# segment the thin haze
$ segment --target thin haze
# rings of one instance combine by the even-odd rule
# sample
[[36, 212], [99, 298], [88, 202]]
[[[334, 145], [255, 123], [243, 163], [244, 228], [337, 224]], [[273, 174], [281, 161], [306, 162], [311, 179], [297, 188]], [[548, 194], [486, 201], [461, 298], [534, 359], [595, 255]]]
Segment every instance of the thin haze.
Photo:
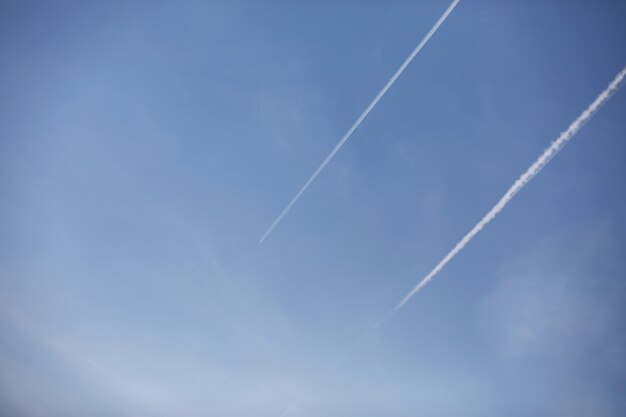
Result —
[[[432, 280], [484, 227], [496, 217], [522, 188], [549, 163], [552, 158], [573, 138], [583, 126], [611, 97], [620, 87], [626, 75], [626, 65], [608, 86], [570, 125], [539, 157], [514, 183], [497, 203], [418, 284], [410, 291], [406, 295], [401, 301], [374, 324], [347, 349], [327, 366], [308, 387], [309, 390], [341, 362], [346, 356], [352, 352], [375, 330], [404, 306], [412, 297]], [[285, 416], [300, 400], [296, 399], [281, 413], [280, 417]]]
[[458, 4], [460, 0], [453, 0], [453, 1], [438, 20], [435, 24], [406, 59], [368, 106], [319, 166], [312, 175], [301, 188], [281, 213], [269, 227], [260, 239], [258, 243], [262, 243], [278, 224], [304, 192], [316, 178], [348, 139], [378, 102], [415, 57], [426, 44]]

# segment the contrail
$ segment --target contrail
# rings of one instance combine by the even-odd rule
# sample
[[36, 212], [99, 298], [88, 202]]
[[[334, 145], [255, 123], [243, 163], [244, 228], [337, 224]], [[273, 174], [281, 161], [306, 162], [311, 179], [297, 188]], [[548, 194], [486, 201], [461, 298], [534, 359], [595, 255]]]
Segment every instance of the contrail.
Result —
[[521, 189], [550, 162], [553, 157], [574, 137], [583, 126], [611, 97], [620, 87], [626, 75], [626, 67], [624, 67], [607, 87], [569, 126], [514, 183], [494, 206], [455, 246], [390, 312], [387, 317], [399, 310], [405, 304], [419, 291], [433, 279], [471, 240], [477, 234], [501, 212], [504, 208]]
[[[583, 126], [611, 97], [620, 87], [626, 76], [626, 65], [608, 86], [569, 126], [514, 183], [494, 206], [455, 246], [432, 270], [389, 311], [383, 316], [338, 357], [328, 365], [306, 389], [308, 391], [316, 385], [321, 379], [338, 365], [344, 358], [358, 347], [369, 335], [403, 307], [410, 299], [433, 279], [486, 225], [494, 219], [523, 187], [548, 164], [553, 157], [573, 138]], [[300, 400], [296, 398], [283, 412], [280, 416], [284, 417]]]
[[292, 199], [282, 212], [269, 227], [260, 239], [258, 244], [262, 243], [278, 224], [304, 192], [344, 144], [378, 102], [419, 52], [426, 44], [458, 4], [460, 0], [454, 0], [435, 24], [406, 59], [368, 106], [332, 150], [298, 192]]

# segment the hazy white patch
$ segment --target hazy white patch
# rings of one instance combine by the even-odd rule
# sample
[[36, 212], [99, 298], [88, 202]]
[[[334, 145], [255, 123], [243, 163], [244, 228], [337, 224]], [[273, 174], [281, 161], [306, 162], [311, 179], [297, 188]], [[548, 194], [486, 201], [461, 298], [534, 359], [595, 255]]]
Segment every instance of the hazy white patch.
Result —
[[[246, 416], [259, 411], [267, 413], [274, 409], [277, 393], [295, 395], [295, 388], [278, 370], [266, 365], [244, 369], [222, 364], [210, 354], [205, 340], [201, 343], [179, 340], [168, 343], [151, 343], [151, 338], [139, 331], [132, 335], [124, 332], [113, 333], [105, 329], [95, 332], [80, 330], [70, 324], [65, 325], [45, 318], [31, 308], [3, 303], [1, 326], [9, 334], [16, 335], [29, 349], [23, 356], [0, 350], [0, 364], [3, 370], [0, 381], [4, 393], [10, 395], [9, 404], [22, 416], [55, 415], [59, 413], [82, 414], [82, 410], [100, 409], [101, 415], [113, 414], [123, 416], [145, 415], [162, 416], [171, 415], [204, 416], [208, 413], [217, 415]], [[258, 338], [252, 336], [247, 342], [258, 347]], [[63, 384], [54, 383], [61, 378]]]
[[611, 262], [606, 253], [613, 244], [609, 226], [601, 225], [590, 231], [574, 231], [573, 236], [544, 239], [532, 248], [517, 255], [500, 269], [495, 287], [483, 300], [479, 327], [483, 330], [486, 350], [490, 351], [494, 369], [501, 369], [511, 381], [518, 377], [523, 381], [534, 380], [532, 385], [523, 384], [512, 388], [525, 398], [526, 405], [547, 411], [556, 416], [614, 416], [618, 406], [609, 400], [613, 379], [626, 377], [626, 341], [622, 316], [625, 295], [617, 287], [614, 275], [619, 268], [598, 268], [598, 260]]
[[546, 239], [502, 267], [498, 283], [492, 292], [486, 297], [484, 307], [486, 322], [503, 354], [516, 357], [531, 355], [550, 355], [565, 360], [600, 348], [608, 358], [614, 356], [615, 343], [603, 344], [606, 338], [619, 342], [618, 331], [621, 321], [619, 314], [620, 295], [613, 293], [597, 293], [607, 279], [598, 269], [592, 268], [594, 258], [605, 252], [608, 239], [601, 236], [608, 234], [607, 227], [600, 227], [595, 233], [588, 233], [577, 240], [581, 243], [573, 244], [554, 239]]

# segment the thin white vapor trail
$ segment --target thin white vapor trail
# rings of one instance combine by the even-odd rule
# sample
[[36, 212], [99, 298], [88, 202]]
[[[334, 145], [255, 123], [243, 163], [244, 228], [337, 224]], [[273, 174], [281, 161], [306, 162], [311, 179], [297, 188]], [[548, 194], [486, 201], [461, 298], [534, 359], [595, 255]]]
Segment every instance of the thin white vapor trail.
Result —
[[439, 19], [426, 35], [419, 43], [372, 101], [341, 139], [335, 146], [312, 175], [301, 188], [281, 213], [269, 227], [260, 239], [258, 244], [262, 243], [278, 224], [304, 192], [316, 178], [324, 168], [344, 144], [365, 118], [414, 58], [426, 44], [458, 4], [460, 0], [453, 0], [452, 2]]
[[[494, 206], [455, 246], [432, 270], [389, 311], [376, 322], [346, 350], [326, 367], [308, 387], [310, 389], [339, 364], [344, 358], [358, 347], [369, 335], [403, 307], [411, 298], [434, 278], [483, 228], [497, 216], [511, 200], [526, 184], [546, 166], [549, 162], [576, 134], [583, 126], [611, 97], [620, 87], [626, 76], [626, 65], [616, 76], [606, 89], [602, 91], [599, 95], [539, 157], [514, 183]], [[296, 398], [283, 412], [280, 416], [284, 417], [300, 401]]]

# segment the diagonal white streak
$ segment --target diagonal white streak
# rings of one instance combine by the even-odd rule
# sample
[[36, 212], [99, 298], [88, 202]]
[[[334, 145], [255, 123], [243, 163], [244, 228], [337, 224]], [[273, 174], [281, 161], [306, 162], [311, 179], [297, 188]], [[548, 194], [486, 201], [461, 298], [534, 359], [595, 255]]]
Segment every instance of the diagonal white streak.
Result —
[[376, 96], [359, 117], [323, 161], [320, 165], [297, 193], [281, 213], [269, 227], [260, 239], [258, 243], [262, 243], [278, 224], [305, 191], [316, 178], [335, 155], [370, 112], [402, 73], [405, 69], [426, 44], [458, 4], [460, 0], [453, 0], [452, 2], [439, 19], [426, 35], [419, 43]]
[[[550, 162], [553, 157], [574, 137], [583, 126], [611, 97], [620, 87], [626, 76], [626, 65], [608, 86], [569, 126], [514, 183], [493, 207], [419, 283], [412, 289], [390, 310], [376, 322], [346, 350], [326, 367], [311, 384], [307, 386], [307, 391], [312, 388], [352, 352], [378, 328], [388, 319], [401, 309], [411, 298], [434, 278], [484, 227], [496, 217], [519, 191]], [[296, 399], [282, 412], [281, 417], [285, 416], [300, 400]]]
[[490, 222], [494, 219], [524, 186], [547, 165], [550, 161], [576, 134], [583, 126], [620, 87], [626, 75], [626, 67], [624, 67], [607, 87], [569, 126], [514, 183], [487, 214], [460, 240], [456, 245], [391, 311], [391, 315], [401, 308], [412, 297], [433, 279], [471, 240], [477, 234]]

